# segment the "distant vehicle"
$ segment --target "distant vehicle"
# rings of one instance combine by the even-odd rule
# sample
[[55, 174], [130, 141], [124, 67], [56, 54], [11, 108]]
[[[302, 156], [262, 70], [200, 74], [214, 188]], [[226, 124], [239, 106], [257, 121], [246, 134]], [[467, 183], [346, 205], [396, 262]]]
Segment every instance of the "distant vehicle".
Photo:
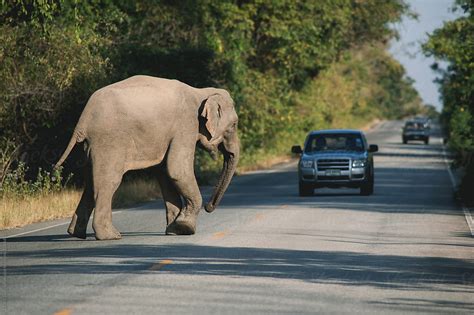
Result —
[[374, 188], [374, 170], [373, 153], [378, 151], [378, 146], [373, 144], [369, 146], [363, 132], [358, 130], [345, 130], [338, 129], [334, 130], [327, 130], [313, 131], [308, 134], [305, 141], [304, 150], [298, 145], [292, 147], [292, 152], [300, 155], [300, 159], [298, 164], [299, 192], [299, 196], [308, 196], [313, 194], [315, 188], [320, 188], [324, 187], [335, 188], [347, 187], [354, 188], [360, 188], [360, 195], [369, 195], [373, 194]]
[[406, 122], [403, 128], [402, 135], [402, 143], [406, 144], [410, 141], [415, 140], [419, 140], [424, 141], [425, 144], [429, 144], [430, 130], [430, 121], [427, 119], [420, 119], [415, 118]]
[[416, 122], [421, 122], [423, 124], [424, 128], [430, 129], [431, 125], [431, 119], [427, 117], [421, 116], [415, 116], [415, 118], [413, 120]]

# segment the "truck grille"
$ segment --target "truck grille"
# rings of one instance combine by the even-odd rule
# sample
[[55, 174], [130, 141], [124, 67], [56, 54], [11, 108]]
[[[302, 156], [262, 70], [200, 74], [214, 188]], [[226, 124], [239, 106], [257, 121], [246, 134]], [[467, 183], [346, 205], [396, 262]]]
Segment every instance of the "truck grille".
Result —
[[323, 171], [332, 169], [339, 170], [349, 170], [350, 164], [350, 160], [348, 159], [320, 159], [317, 161], [317, 165], [318, 171]]

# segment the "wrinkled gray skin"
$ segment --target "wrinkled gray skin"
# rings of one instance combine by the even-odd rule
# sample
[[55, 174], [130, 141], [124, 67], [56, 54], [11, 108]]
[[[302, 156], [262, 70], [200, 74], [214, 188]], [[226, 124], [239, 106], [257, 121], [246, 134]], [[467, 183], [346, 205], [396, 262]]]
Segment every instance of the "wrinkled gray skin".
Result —
[[112, 198], [122, 179], [123, 174], [130, 170], [141, 169], [160, 164], [158, 177], [166, 208], [167, 223], [166, 234], [185, 235], [194, 234], [196, 230], [196, 219], [202, 205], [202, 199], [194, 173], [194, 156], [197, 142], [213, 155], [218, 149], [224, 156], [224, 164], [220, 178], [213, 194], [205, 207], [207, 212], [212, 212], [220, 201], [235, 171], [239, 157], [239, 141], [237, 135], [237, 117], [232, 99], [226, 90], [214, 88], [197, 89], [178, 81], [146, 76], [135, 76], [97, 90], [90, 98], [81, 116], [68, 146], [56, 167], [62, 164], [76, 143], [84, 142], [84, 146], [88, 159], [86, 171], [84, 192], [68, 229], [70, 235], [81, 238], [86, 238], [86, 228], [91, 214], [94, 208], [93, 226], [97, 240], [121, 239], [119, 231], [113, 226], [111, 206]]

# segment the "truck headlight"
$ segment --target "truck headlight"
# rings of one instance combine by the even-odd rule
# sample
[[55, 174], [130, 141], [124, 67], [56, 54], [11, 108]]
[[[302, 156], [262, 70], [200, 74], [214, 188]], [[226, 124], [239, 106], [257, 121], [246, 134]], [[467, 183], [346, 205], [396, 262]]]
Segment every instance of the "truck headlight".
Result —
[[364, 168], [366, 166], [367, 162], [365, 159], [360, 159], [356, 160], [353, 160], [352, 165], [353, 168]]
[[305, 168], [309, 168], [313, 167], [313, 160], [301, 160], [300, 165], [301, 163], [301, 167]]

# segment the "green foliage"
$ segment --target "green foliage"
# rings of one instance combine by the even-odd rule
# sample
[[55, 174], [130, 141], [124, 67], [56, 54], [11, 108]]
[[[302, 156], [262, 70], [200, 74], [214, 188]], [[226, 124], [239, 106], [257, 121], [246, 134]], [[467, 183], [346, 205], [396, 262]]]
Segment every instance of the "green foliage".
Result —
[[15, 169], [7, 173], [3, 179], [2, 184], [0, 187], [0, 198], [7, 197], [9, 198], [14, 197], [23, 197], [34, 196], [40, 194], [46, 194], [59, 191], [67, 184], [73, 175], [69, 175], [66, 179], [63, 178], [62, 169], [54, 169], [51, 173], [40, 168], [34, 180], [27, 179], [26, 174], [29, 168], [23, 163], [21, 161]]
[[467, 173], [463, 179], [460, 189], [467, 201], [474, 204], [474, 198], [472, 194], [472, 187], [474, 187], [474, 177], [471, 172], [474, 168], [474, 70], [474, 2], [466, 0], [457, 0], [457, 9], [462, 9], [465, 14], [456, 20], [445, 23], [442, 28], [435, 30], [424, 45], [424, 50], [427, 55], [448, 61], [449, 65], [446, 70], [440, 70], [435, 63], [432, 68], [438, 69], [442, 76], [439, 81], [443, 104], [442, 120], [448, 132], [450, 148], [457, 154], [456, 163], [466, 169]]
[[396, 118], [419, 112], [423, 109], [421, 101], [416, 92], [404, 75], [404, 69], [388, 55], [383, 44], [368, 45], [347, 51], [342, 59], [331, 64], [300, 91], [293, 94], [294, 98], [289, 112], [280, 119], [279, 134], [270, 147], [280, 147], [276, 144], [284, 144], [279, 153], [283, 152], [293, 143], [301, 142], [309, 130], [329, 128], [356, 128], [377, 117]]
[[452, 113], [450, 121], [450, 147], [460, 154], [459, 158], [462, 165], [466, 165], [465, 164], [470, 162], [471, 156], [474, 151], [474, 121], [471, 113], [463, 107], [460, 107]]
[[[58, 130], [67, 125], [67, 129], [71, 130], [89, 95], [99, 86], [107, 82], [106, 77], [111, 65], [100, 53], [100, 50], [109, 45], [111, 41], [97, 24], [92, 23], [88, 26], [79, 26], [83, 17], [78, 10], [59, 1], [14, 1], [11, 5], [3, 4], [0, 11], [0, 20], [4, 23], [0, 25], [0, 98], [0, 134], [2, 141], [1, 146], [5, 147], [7, 142], [13, 142], [21, 148], [24, 159], [29, 161], [35, 172], [39, 166], [48, 167], [55, 158], [50, 154], [43, 154], [40, 160], [31, 161], [31, 155], [37, 152], [52, 151], [58, 147]], [[61, 144], [64, 140], [59, 136]]]
[[382, 2], [378, 0], [365, 0], [361, 1], [351, 1], [352, 6], [351, 11], [353, 19], [351, 30], [351, 39], [356, 42], [378, 41], [385, 42], [386, 39], [397, 35], [393, 30], [387, 27], [387, 23], [391, 23], [398, 22], [400, 18], [400, 14], [403, 13], [411, 17], [415, 17], [413, 13], [408, 11], [409, 5], [403, 1], [384, 1]]
[[[0, 147], [5, 148], [12, 142], [19, 152], [15, 156], [30, 167], [24, 176], [36, 178], [39, 166], [45, 169], [54, 163], [66, 144], [89, 95], [100, 87], [135, 74], [146, 74], [177, 79], [197, 87], [217, 86], [229, 89], [237, 105], [243, 165], [255, 163], [255, 158], [287, 153], [289, 144], [301, 140], [307, 130], [325, 127], [342, 127], [358, 125], [376, 117], [400, 117], [419, 109], [420, 102], [401, 66], [383, 52], [385, 43], [394, 34], [386, 25], [398, 21], [408, 8], [402, 0], [342, 0], [304, 1], [282, 0], [269, 1], [259, 0], [233, 1], [229, 0], [137, 1], [98, 0], [83, 2], [68, 0], [16, 0], [2, 3], [0, 10], [0, 137]], [[205, 177], [220, 166], [202, 152], [197, 159], [198, 175]], [[66, 166], [68, 172], [78, 172], [77, 157], [73, 154]]]

